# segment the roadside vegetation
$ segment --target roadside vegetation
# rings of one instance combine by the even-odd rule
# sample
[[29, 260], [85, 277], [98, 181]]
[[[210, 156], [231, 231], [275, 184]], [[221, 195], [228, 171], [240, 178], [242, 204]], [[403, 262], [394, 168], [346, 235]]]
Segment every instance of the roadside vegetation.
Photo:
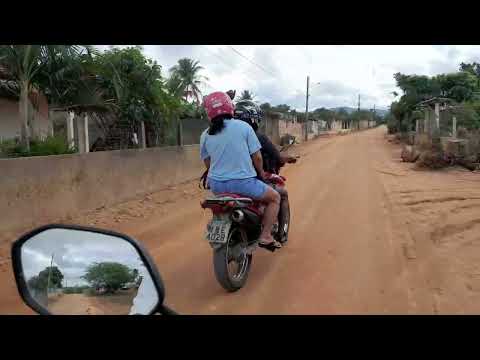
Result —
[[[418, 166], [424, 168], [437, 169], [452, 165], [458, 164], [471, 170], [476, 169], [480, 160], [480, 64], [475, 63], [461, 63], [457, 72], [433, 76], [417, 75], [408, 75], [397, 72], [394, 76], [397, 86], [401, 90], [401, 94], [394, 92], [396, 99], [391, 105], [391, 111], [385, 118], [389, 134], [394, 134], [396, 141], [406, 143], [402, 153], [404, 161], [414, 162], [418, 160]], [[426, 146], [418, 142], [414, 143], [412, 135], [416, 130], [417, 120], [424, 121], [425, 113], [419, 104], [432, 98], [449, 105], [441, 109], [440, 118], [440, 127], [429, 134], [428, 145]], [[469, 150], [457, 149], [453, 152], [445, 151], [440, 139], [443, 136], [468, 141]], [[455, 116], [457, 130], [454, 137], [451, 123]], [[417, 150], [423, 150], [422, 154], [416, 157]], [[418, 149], [413, 148], [415, 144]], [[459, 146], [464, 146], [461, 142]]]
[[[206, 118], [201, 106], [202, 96], [201, 87], [209, 81], [203, 74], [204, 69], [197, 60], [186, 58], [179, 59], [176, 65], [169, 69], [164, 69], [155, 61], [145, 56], [141, 46], [122, 48], [112, 47], [105, 51], [100, 51], [92, 45], [0, 45], [0, 96], [7, 97], [18, 101], [20, 120], [21, 136], [14, 142], [9, 141], [0, 145], [0, 157], [10, 157], [74, 153], [62, 139], [66, 136], [42, 138], [32, 138], [30, 104], [38, 110], [38, 95], [42, 94], [47, 98], [49, 111], [62, 110], [74, 111], [78, 116], [88, 114], [103, 132], [102, 142], [95, 147], [106, 150], [128, 147], [134, 133], [139, 133], [140, 122], [144, 123], [149, 134], [153, 134], [150, 143], [154, 146], [175, 144], [178, 125], [181, 118]], [[364, 111], [349, 113], [343, 110], [338, 111], [321, 108], [309, 113], [311, 120], [325, 120], [329, 126], [335, 118], [353, 125], [358, 124], [360, 119], [375, 119], [371, 111]], [[260, 106], [268, 113], [292, 114], [300, 121], [305, 121], [305, 113], [299, 112], [285, 104], [273, 106], [266, 102]], [[251, 90], [243, 90], [237, 98], [256, 100]]]

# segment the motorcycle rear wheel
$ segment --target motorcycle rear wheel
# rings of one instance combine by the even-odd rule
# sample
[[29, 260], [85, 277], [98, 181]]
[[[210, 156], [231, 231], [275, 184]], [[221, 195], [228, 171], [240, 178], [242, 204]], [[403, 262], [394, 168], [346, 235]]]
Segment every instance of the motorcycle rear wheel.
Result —
[[[245, 285], [252, 263], [252, 254], [246, 254], [245, 250], [248, 245], [247, 240], [247, 236], [245, 230], [239, 227], [233, 227], [231, 230], [226, 244], [219, 248], [214, 250], [213, 257], [214, 272], [217, 280], [224, 289], [230, 292], [234, 292], [237, 291]], [[232, 271], [232, 262], [237, 262], [236, 271]]]
[[290, 208], [288, 198], [286, 201], [286, 209], [285, 214], [281, 211], [279, 222], [278, 238], [277, 240], [281, 242], [283, 246], [287, 243], [290, 226]]

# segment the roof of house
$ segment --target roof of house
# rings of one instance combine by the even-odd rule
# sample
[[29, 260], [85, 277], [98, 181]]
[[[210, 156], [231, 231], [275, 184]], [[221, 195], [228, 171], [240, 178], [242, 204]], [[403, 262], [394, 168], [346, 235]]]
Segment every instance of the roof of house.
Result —
[[0, 79], [0, 96], [3, 97], [14, 97], [18, 98], [18, 87], [17, 83], [13, 81], [5, 80]]
[[416, 106], [420, 106], [429, 105], [437, 103], [451, 103], [456, 102], [452, 99], [443, 97], [433, 97], [429, 99], [421, 102], [416, 105]]
[[53, 107], [49, 109], [53, 111], [68, 112], [72, 111], [76, 113], [84, 113], [95, 112], [100, 113], [107, 112], [110, 110], [106, 107], [101, 105], [93, 104], [75, 104], [77, 105], [73, 105], [58, 107]]
[[13, 80], [10, 74], [6, 68], [2, 65], [0, 65], [0, 97], [9, 99], [14, 100], [18, 100], [19, 95], [19, 91], [17, 82]]
[[11, 78], [11, 76], [7, 69], [4, 66], [0, 65], [0, 79], [5, 80], [10, 80]]

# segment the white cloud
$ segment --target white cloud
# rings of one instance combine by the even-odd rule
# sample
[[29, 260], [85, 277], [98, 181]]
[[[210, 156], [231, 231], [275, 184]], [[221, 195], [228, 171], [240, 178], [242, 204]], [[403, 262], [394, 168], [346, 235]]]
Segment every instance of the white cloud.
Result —
[[[204, 91], [236, 89], [238, 94], [245, 89], [253, 91], [259, 101], [274, 104], [286, 103], [301, 110], [305, 105], [306, 78], [309, 74], [312, 86], [310, 102], [310, 108], [325, 107], [348, 106], [356, 107], [360, 92], [362, 100], [362, 107], [371, 108], [374, 104], [379, 108], [387, 108], [392, 100], [391, 92], [395, 90], [394, 73], [418, 74], [433, 75], [438, 73], [456, 71], [461, 61], [472, 61], [480, 59], [480, 48], [476, 46], [380, 45], [349, 45], [341, 46], [321, 45], [315, 46], [275, 45], [196, 45], [145, 45], [144, 49], [146, 55], [155, 59], [162, 66], [164, 75], [168, 75], [168, 70], [180, 57], [189, 57], [198, 60], [205, 69], [203, 74], [209, 78], [208, 85], [204, 87]], [[237, 53], [234, 49], [258, 65], [254, 64]], [[313, 87], [319, 81], [320, 85]]]

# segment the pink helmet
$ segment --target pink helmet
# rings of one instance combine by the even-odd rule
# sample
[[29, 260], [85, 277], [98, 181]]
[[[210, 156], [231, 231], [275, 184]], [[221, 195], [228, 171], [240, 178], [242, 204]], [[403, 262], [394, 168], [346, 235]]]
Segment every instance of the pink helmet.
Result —
[[232, 101], [230, 97], [226, 93], [222, 92], [214, 92], [204, 97], [203, 105], [207, 113], [209, 120], [211, 120], [219, 115], [223, 115], [227, 114], [233, 117], [234, 113], [234, 106]]

